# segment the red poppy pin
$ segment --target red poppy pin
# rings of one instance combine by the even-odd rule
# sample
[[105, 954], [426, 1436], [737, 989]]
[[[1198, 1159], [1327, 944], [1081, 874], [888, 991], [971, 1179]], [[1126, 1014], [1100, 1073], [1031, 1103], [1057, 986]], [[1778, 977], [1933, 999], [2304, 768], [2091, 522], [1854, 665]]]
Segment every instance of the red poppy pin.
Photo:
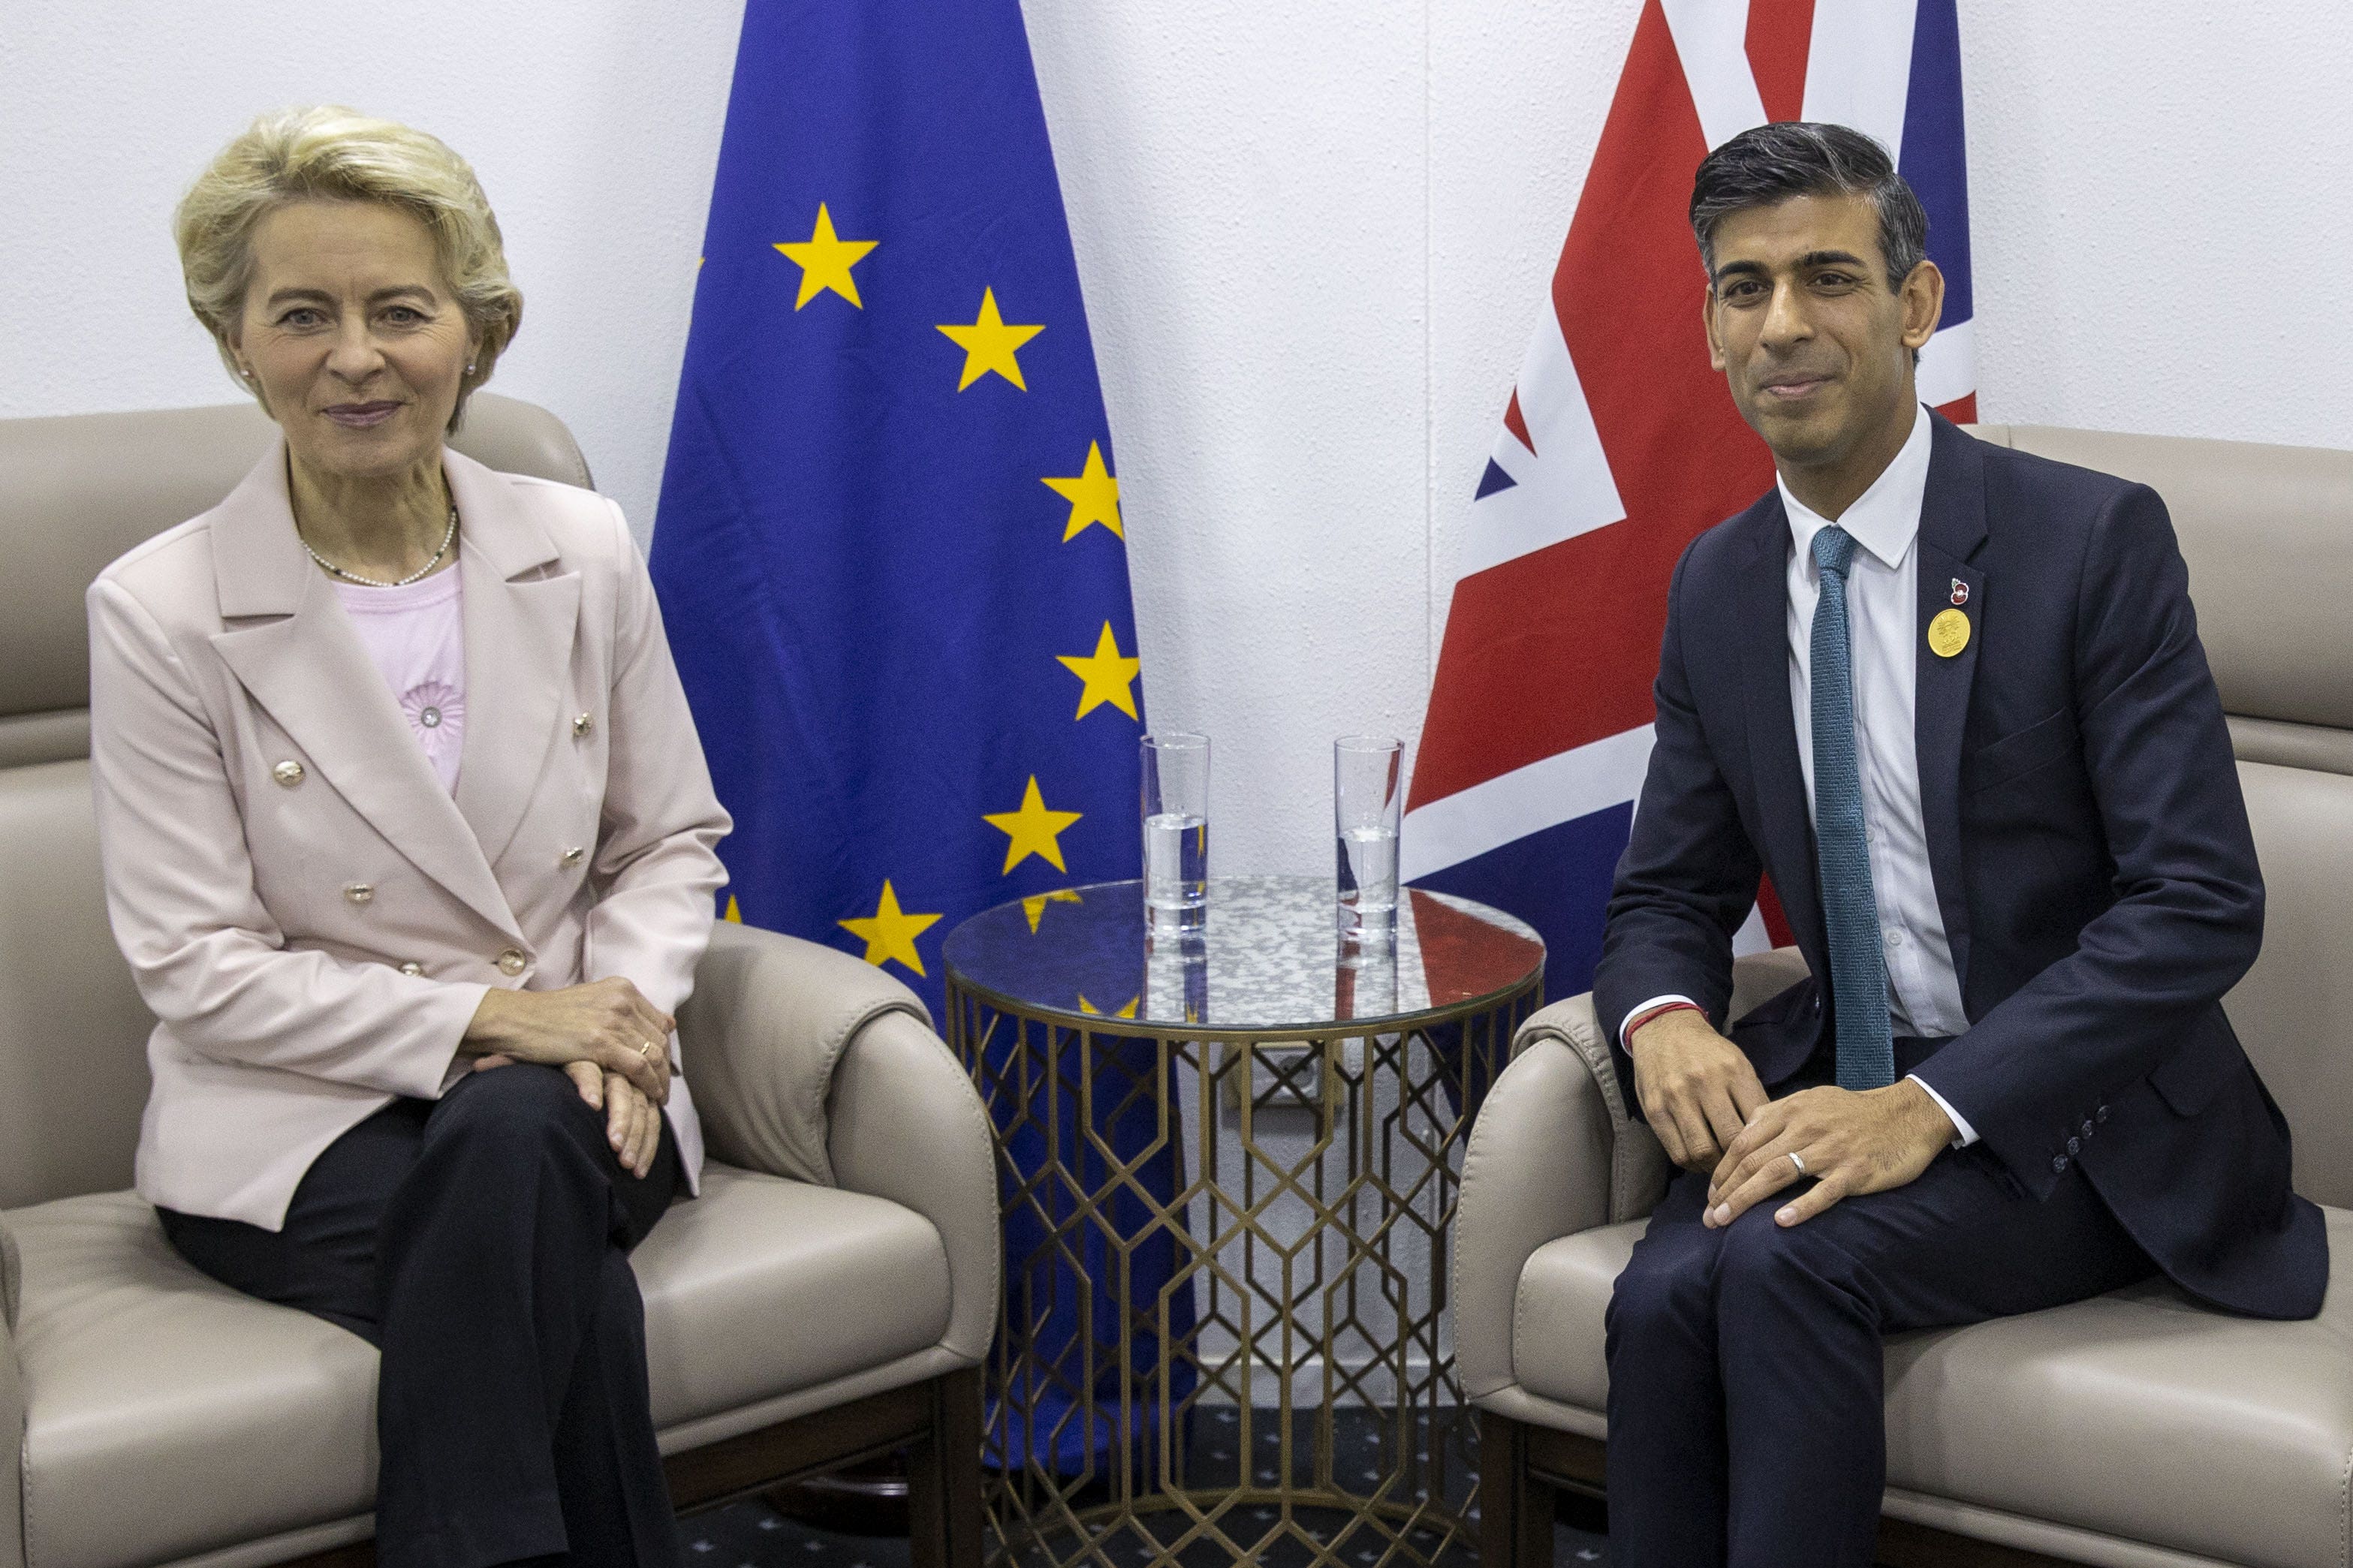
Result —
[[1967, 583], [1959, 579], [1952, 579], [1951, 583], [1950, 595], [1950, 604], [1956, 606], [1966, 605], [1969, 596], [1969, 589]]

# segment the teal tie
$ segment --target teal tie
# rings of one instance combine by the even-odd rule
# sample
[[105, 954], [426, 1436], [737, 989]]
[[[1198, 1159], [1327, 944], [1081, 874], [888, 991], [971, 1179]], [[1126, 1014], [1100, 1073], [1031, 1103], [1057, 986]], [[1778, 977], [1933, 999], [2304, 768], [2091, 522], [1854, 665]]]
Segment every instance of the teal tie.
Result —
[[1848, 1089], [1883, 1089], [1894, 1081], [1885, 965], [1866, 837], [1853, 717], [1852, 655], [1846, 576], [1857, 542], [1840, 527], [1827, 526], [1815, 534], [1811, 549], [1820, 571], [1820, 591], [1810, 637], [1810, 694], [1815, 826], [1830, 950], [1838, 1085]]

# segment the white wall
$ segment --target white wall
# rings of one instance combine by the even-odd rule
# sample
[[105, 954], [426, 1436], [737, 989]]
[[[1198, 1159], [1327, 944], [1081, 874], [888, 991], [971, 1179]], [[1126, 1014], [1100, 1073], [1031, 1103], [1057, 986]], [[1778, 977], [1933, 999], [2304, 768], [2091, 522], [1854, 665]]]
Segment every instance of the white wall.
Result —
[[[1148, 690], [1158, 725], [1205, 728], [1218, 740], [1220, 868], [1321, 870], [1328, 866], [1326, 741], [1345, 729], [1416, 727], [1443, 613], [1445, 552], [1494, 431], [1631, 33], [1633, 0], [1032, 0], [1027, 5], [1122, 467]], [[530, 311], [498, 389], [546, 403], [572, 423], [605, 487], [649, 524], [739, 16], [737, 8], [589, 0], [413, 0], [392, 10], [237, 0], [9, 0], [0, 38], [0, 416], [224, 401], [235, 395], [180, 300], [166, 214], [205, 158], [258, 110], [334, 99], [431, 128], [472, 159], [499, 208]], [[1963, 0], [1983, 409], [1986, 417], [2353, 447], [2353, 320], [2338, 269], [2353, 247], [2353, 6], [2329, 0], [2220, 7], [2182, 0]]]

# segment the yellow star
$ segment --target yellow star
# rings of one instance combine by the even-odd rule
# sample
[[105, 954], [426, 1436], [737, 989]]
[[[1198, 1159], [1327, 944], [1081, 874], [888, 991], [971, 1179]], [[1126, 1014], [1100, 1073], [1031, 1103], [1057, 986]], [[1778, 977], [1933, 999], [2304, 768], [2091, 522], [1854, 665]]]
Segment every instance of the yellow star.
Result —
[[1042, 479], [1041, 482], [1072, 503], [1063, 537], [1066, 542], [1092, 525], [1100, 523], [1115, 535], [1124, 538], [1124, 529], [1119, 508], [1118, 481], [1106, 469], [1098, 443], [1092, 442], [1081, 476]]
[[1029, 777], [1020, 806], [1013, 812], [984, 815], [984, 820], [1009, 836], [1003, 873], [1008, 873], [1030, 854], [1038, 855], [1060, 870], [1068, 870], [1056, 836], [1081, 818], [1082, 813], [1050, 810], [1044, 804], [1035, 775]]
[[1082, 903], [1082, 896], [1076, 891], [1070, 889], [1059, 889], [1049, 893], [1023, 898], [1020, 902], [1032, 934], [1037, 933], [1045, 907], [1050, 903]]
[[1082, 719], [1096, 707], [1108, 703], [1133, 719], [1140, 719], [1131, 688], [1140, 670], [1140, 658], [1121, 655], [1111, 625], [1106, 620], [1092, 657], [1057, 656], [1057, 660], [1082, 679], [1083, 685], [1075, 718]]
[[[1115, 1016], [1132, 1020], [1135, 1017], [1140, 1000], [1139, 994], [1116, 1011]], [[1083, 1014], [1103, 1016], [1102, 1010], [1095, 1006], [1082, 994], [1079, 997], [1079, 1010]]]
[[964, 391], [986, 374], [994, 372], [1026, 392], [1026, 384], [1015, 352], [1045, 329], [1042, 325], [1008, 325], [1002, 320], [992, 289], [986, 289], [977, 319], [971, 324], [939, 324], [937, 329], [966, 352], [957, 391]]
[[879, 967], [888, 961], [898, 961], [921, 977], [925, 973], [914, 939], [943, 917], [937, 913], [918, 914], [902, 911], [891, 881], [886, 879], [874, 916], [839, 920], [839, 924], [866, 942], [865, 960]]
[[723, 919], [730, 922], [743, 924], [743, 919], [736, 895], [730, 894]]
[[879, 241], [839, 239], [826, 205], [821, 202], [810, 240], [803, 242], [779, 242], [773, 247], [801, 268], [801, 278], [795, 307], [797, 311], [823, 291], [830, 290], [862, 310], [862, 305], [851, 270], [854, 265], [877, 247]]

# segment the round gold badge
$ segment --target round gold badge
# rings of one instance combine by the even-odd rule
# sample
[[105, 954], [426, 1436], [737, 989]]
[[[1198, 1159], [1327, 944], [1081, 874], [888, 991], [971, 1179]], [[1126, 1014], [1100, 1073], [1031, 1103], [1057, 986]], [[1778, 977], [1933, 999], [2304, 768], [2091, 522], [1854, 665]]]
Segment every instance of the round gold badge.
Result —
[[1941, 658], [1953, 658], [1968, 646], [1971, 630], [1968, 617], [1958, 608], [1947, 608], [1933, 617], [1927, 629], [1927, 641], [1932, 651]]

